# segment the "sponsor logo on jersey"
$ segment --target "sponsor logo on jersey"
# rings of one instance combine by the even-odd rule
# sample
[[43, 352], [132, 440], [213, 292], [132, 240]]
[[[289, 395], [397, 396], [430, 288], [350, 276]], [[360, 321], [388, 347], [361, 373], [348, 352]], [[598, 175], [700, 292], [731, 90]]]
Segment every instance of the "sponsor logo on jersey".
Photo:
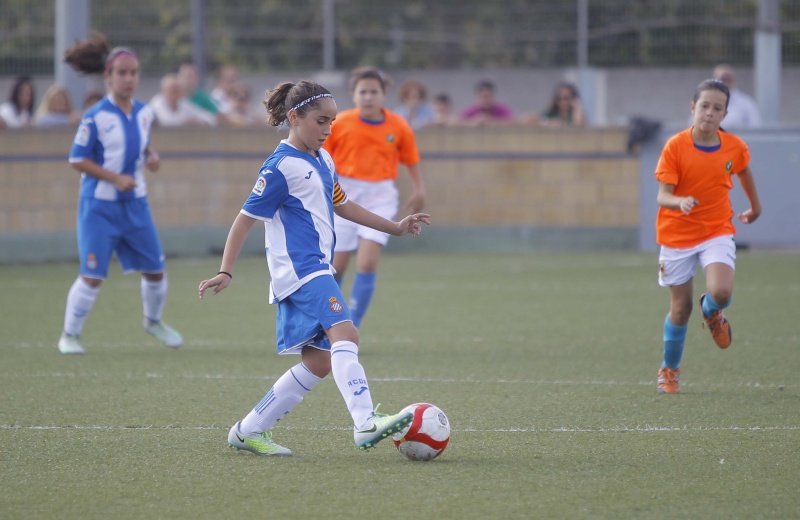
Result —
[[267, 183], [265, 177], [261, 176], [259, 176], [254, 187], [252, 191], [257, 195], [260, 196], [263, 194], [265, 188]]
[[87, 268], [91, 270], [93, 270], [97, 268], [97, 261], [96, 256], [94, 253], [90, 253], [87, 258], [86, 263]]
[[76, 145], [81, 146], [85, 146], [88, 144], [90, 136], [90, 129], [86, 123], [82, 123], [78, 129], [74, 141]]
[[333, 296], [329, 298], [329, 303], [331, 311], [335, 313], [339, 313], [343, 311], [344, 308], [342, 304], [338, 300], [335, 296]]
[[733, 161], [728, 161], [725, 166], [726, 172], [729, 173], [731, 172], [733, 163], [731, 162]]

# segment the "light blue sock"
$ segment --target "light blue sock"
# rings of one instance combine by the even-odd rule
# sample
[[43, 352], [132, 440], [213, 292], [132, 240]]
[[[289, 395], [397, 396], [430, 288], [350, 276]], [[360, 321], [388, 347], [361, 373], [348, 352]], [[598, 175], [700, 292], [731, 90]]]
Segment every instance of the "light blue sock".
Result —
[[725, 305], [721, 305], [715, 302], [711, 296], [710, 293], [706, 292], [703, 299], [702, 305], [702, 309], [703, 315], [707, 318], [711, 316], [716, 312], [724, 309], [731, 305], [732, 299], [728, 301]]
[[354, 325], [358, 328], [370, 304], [372, 296], [374, 292], [376, 283], [376, 273], [365, 273], [357, 272], [354, 279], [350, 297], [350, 310]]
[[682, 355], [688, 326], [686, 325], [679, 326], [672, 323], [669, 318], [669, 314], [667, 314], [664, 324], [664, 361], [661, 368], [668, 367], [674, 369], [678, 369]]

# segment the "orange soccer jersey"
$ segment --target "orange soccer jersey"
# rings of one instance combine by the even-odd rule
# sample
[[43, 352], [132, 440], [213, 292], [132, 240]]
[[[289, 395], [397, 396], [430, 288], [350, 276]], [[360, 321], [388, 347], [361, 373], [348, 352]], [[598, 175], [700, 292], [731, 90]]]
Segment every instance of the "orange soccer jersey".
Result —
[[383, 109], [384, 121], [377, 123], [365, 121], [360, 118], [358, 109], [350, 109], [339, 113], [332, 126], [331, 135], [327, 138], [324, 147], [332, 156], [339, 176], [374, 182], [396, 179], [399, 162], [409, 166], [419, 163], [420, 158], [413, 131], [403, 117]]
[[732, 219], [734, 214], [728, 192], [733, 186], [732, 175], [742, 172], [748, 165], [750, 157], [747, 145], [735, 135], [720, 131], [720, 148], [713, 151], [702, 151], [695, 146], [690, 128], [674, 135], [667, 141], [657, 165], [655, 175], [658, 182], [675, 186], [673, 194], [680, 197], [692, 196], [700, 203], [686, 216], [678, 209], [659, 208], [656, 222], [657, 242], [661, 245], [673, 248], [690, 248], [714, 237], [736, 234]]

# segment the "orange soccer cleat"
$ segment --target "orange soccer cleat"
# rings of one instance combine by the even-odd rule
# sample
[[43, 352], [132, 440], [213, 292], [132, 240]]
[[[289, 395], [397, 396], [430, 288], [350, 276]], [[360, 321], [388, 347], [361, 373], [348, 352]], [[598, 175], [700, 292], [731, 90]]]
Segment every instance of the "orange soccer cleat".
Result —
[[664, 367], [658, 371], [658, 381], [657, 392], [661, 394], [679, 394], [679, 381], [680, 369], [673, 369], [668, 367]]
[[[717, 346], [722, 349], [726, 349], [732, 344], [732, 331], [729, 323], [721, 310], [712, 314], [711, 317], [704, 317], [704, 328], [708, 328], [710, 331], [713, 339]], [[702, 308], [703, 298], [705, 298], [705, 294], [700, 298], [701, 310]]]

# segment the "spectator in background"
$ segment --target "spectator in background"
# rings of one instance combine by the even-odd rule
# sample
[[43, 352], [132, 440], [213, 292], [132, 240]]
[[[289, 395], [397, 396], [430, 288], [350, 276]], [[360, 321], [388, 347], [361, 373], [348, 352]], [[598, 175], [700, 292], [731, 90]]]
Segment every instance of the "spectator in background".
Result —
[[759, 109], [754, 99], [750, 96], [735, 87], [736, 83], [734, 70], [729, 64], [720, 64], [714, 69], [713, 74], [714, 79], [722, 82], [729, 90], [730, 96], [726, 115], [722, 122], [724, 128], [734, 128], [757, 127], [761, 126], [761, 119]]
[[229, 90], [231, 109], [226, 115], [227, 123], [231, 126], [240, 127], [265, 125], [265, 119], [258, 114], [254, 109], [251, 103], [251, 90], [245, 83], [235, 83]]
[[393, 111], [405, 118], [413, 130], [417, 130], [426, 126], [433, 124], [435, 120], [435, 114], [433, 110], [427, 102], [427, 89], [424, 84], [417, 80], [412, 79], [404, 82], [398, 87], [398, 98], [402, 104]]
[[84, 112], [90, 108], [91, 108], [105, 97], [103, 93], [95, 91], [91, 91], [85, 96], [83, 104], [83, 108]]
[[195, 126], [213, 126], [216, 122], [216, 118], [211, 113], [204, 111], [192, 104], [184, 97], [181, 82], [177, 74], [166, 74], [161, 81], [160, 92], [153, 97], [149, 103], [153, 111], [159, 126], [164, 127]]
[[72, 110], [71, 102], [67, 90], [59, 84], [54, 84], [46, 91], [40, 104], [35, 114], [35, 126], [41, 127], [75, 126], [80, 120], [80, 115]]
[[523, 124], [529, 124], [545, 126], [562, 127], [586, 127], [586, 120], [582, 104], [580, 100], [579, 94], [576, 86], [568, 82], [562, 82], [557, 85], [550, 106], [539, 115], [533, 115], [523, 119]]
[[33, 122], [33, 108], [35, 104], [35, 90], [31, 77], [22, 75], [16, 78], [13, 84], [8, 100], [0, 105], [0, 117], [7, 128], [19, 128], [32, 126]]
[[192, 104], [198, 108], [210, 114], [219, 121], [222, 117], [219, 108], [212, 98], [211, 95], [200, 87], [200, 80], [195, 66], [191, 63], [184, 63], [179, 67], [178, 74], [183, 90], [183, 96]]
[[435, 118], [431, 125], [442, 127], [453, 126], [458, 123], [458, 118], [453, 113], [451, 97], [446, 93], [438, 93], [433, 100], [433, 107]]
[[239, 77], [237, 69], [234, 65], [221, 65], [216, 72], [217, 82], [211, 93], [211, 97], [219, 109], [224, 114], [228, 114], [233, 111], [235, 102], [232, 90], [235, 85], [239, 84]]
[[460, 113], [460, 120], [468, 125], [499, 124], [509, 124], [514, 123], [514, 114], [510, 108], [496, 101], [496, 86], [490, 80], [482, 80], [476, 85], [475, 92], [476, 103]]

